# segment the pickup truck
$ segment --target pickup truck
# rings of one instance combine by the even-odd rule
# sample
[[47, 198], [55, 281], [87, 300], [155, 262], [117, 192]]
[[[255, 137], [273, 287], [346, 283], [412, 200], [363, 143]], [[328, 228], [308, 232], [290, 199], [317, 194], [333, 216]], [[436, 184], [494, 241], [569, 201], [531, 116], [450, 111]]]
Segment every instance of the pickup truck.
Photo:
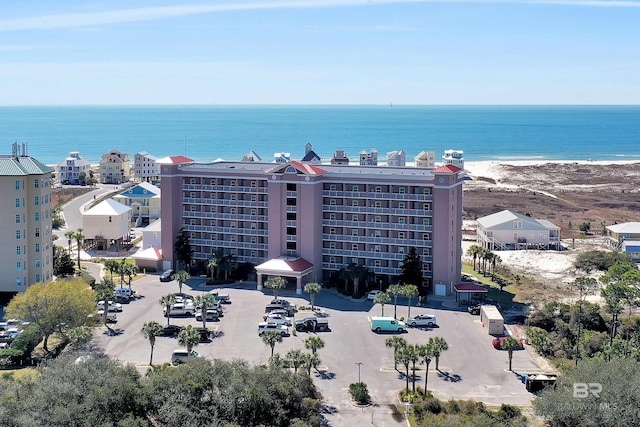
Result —
[[179, 303], [175, 303], [171, 308], [168, 314], [166, 307], [167, 306], [163, 307], [164, 317], [174, 316], [191, 316], [196, 312], [195, 307], [191, 304]]
[[275, 331], [279, 332], [283, 336], [289, 336], [289, 330], [287, 326], [273, 323], [265, 322], [259, 322], [258, 327], [258, 335], [261, 336], [268, 331]]
[[222, 303], [229, 303], [231, 302], [229, 294], [220, 294], [216, 292], [212, 293], [213, 296], [215, 301]]
[[312, 332], [319, 331], [329, 331], [329, 325], [327, 319], [320, 319], [314, 316], [309, 316], [295, 321], [295, 327], [297, 331], [308, 331]]

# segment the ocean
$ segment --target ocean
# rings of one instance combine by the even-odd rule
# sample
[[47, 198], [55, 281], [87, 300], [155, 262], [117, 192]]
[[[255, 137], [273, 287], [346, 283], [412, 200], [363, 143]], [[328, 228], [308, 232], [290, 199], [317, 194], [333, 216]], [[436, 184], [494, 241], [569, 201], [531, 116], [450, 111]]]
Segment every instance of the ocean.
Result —
[[361, 150], [378, 149], [380, 161], [384, 161], [387, 152], [403, 149], [409, 162], [421, 151], [435, 151], [437, 161], [446, 149], [464, 150], [465, 161], [498, 160], [640, 160], [640, 106], [409, 106], [395, 105], [373, 106], [84, 106], [0, 107], [0, 139], [3, 143], [0, 154], [11, 154], [11, 143], [26, 143], [30, 155], [46, 164], [58, 164], [72, 151], [79, 151], [81, 156], [93, 163], [98, 163], [103, 153], [116, 149], [129, 154], [132, 160], [135, 153], [145, 151], [157, 157], [184, 155], [200, 162], [209, 162], [217, 159], [238, 160], [246, 153], [254, 151], [265, 161], [272, 161], [275, 152], [289, 152], [292, 159], [302, 159], [307, 141], [324, 161], [328, 161], [336, 150], [343, 149], [351, 159], [357, 159]]

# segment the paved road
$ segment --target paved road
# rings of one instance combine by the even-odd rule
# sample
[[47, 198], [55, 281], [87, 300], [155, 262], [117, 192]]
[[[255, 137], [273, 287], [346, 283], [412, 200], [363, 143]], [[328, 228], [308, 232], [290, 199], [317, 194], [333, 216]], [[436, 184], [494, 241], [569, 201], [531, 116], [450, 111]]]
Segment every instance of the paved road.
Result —
[[[324, 291], [316, 297], [316, 305], [322, 308], [331, 328], [331, 332], [318, 332], [327, 344], [319, 352], [322, 362], [319, 372], [311, 372], [325, 400], [327, 425], [371, 426], [392, 426], [405, 425], [403, 416], [395, 412], [396, 394], [405, 384], [405, 374], [394, 369], [392, 350], [385, 347], [384, 342], [390, 335], [370, 332], [369, 317], [381, 314], [381, 307], [368, 301], [352, 301], [329, 291]], [[488, 404], [508, 403], [527, 406], [532, 398], [514, 373], [508, 371], [507, 353], [495, 350], [491, 345], [491, 338], [479, 323], [478, 317], [456, 309], [447, 308], [448, 302], [434, 301], [431, 308], [411, 307], [412, 315], [427, 312], [437, 316], [440, 327], [431, 329], [413, 329], [402, 335], [410, 343], [424, 343], [431, 336], [443, 336], [449, 344], [449, 349], [440, 359], [440, 372], [435, 371], [433, 362], [428, 376], [429, 388], [440, 398], [446, 400], [451, 398], [481, 400]], [[261, 320], [265, 305], [272, 299], [270, 292], [255, 291], [255, 284], [244, 283], [222, 289], [230, 294], [232, 303], [226, 306], [225, 316], [219, 321], [209, 323], [217, 332], [212, 342], [198, 345], [196, 349], [206, 357], [227, 359], [242, 358], [256, 364], [267, 363], [271, 351], [257, 335], [257, 322]], [[150, 320], [167, 324], [158, 301], [162, 295], [178, 291], [177, 282], [160, 283], [157, 275], [150, 275], [134, 282], [133, 287], [142, 296], [124, 307], [124, 311], [118, 314], [118, 336], [108, 336], [103, 329], [98, 332], [96, 341], [110, 356], [137, 365], [144, 371], [149, 360], [150, 346], [140, 333], [143, 323]], [[374, 405], [359, 409], [349, 402], [348, 385], [358, 381], [358, 374], [367, 385]], [[154, 363], [169, 362], [171, 351], [178, 347], [176, 339], [162, 337], [155, 342]], [[304, 339], [311, 334], [300, 333], [287, 337], [275, 349], [282, 355], [293, 349], [304, 350]], [[514, 352], [513, 371], [536, 369], [536, 365], [528, 350]], [[280, 293], [293, 303], [304, 305], [309, 303], [291, 289]], [[182, 290], [196, 295], [204, 290], [196, 278]], [[201, 325], [193, 318], [172, 318], [170, 323]], [[424, 370], [416, 372], [418, 384], [424, 385]], [[398, 316], [407, 316], [407, 307], [398, 305]], [[385, 314], [393, 314], [393, 305], [386, 305]], [[362, 363], [359, 373], [357, 363]]]

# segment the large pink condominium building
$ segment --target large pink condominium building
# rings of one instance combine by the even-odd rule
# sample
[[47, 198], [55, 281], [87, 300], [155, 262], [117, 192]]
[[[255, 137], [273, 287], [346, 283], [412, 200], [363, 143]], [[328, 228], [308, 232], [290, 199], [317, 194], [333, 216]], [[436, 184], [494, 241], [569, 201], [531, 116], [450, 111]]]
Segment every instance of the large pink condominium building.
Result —
[[235, 255], [237, 262], [251, 262], [257, 266], [259, 289], [266, 275], [278, 275], [296, 278], [298, 292], [304, 282], [326, 282], [331, 274], [353, 264], [367, 267], [375, 276], [376, 284], [397, 283], [405, 256], [414, 247], [422, 261], [424, 285], [433, 293], [448, 295], [461, 276], [461, 261], [463, 170], [451, 165], [435, 168], [374, 166], [318, 165], [295, 161], [283, 163], [241, 162], [222, 162], [161, 165], [162, 195], [162, 249], [165, 260], [173, 266], [176, 261], [174, 245], [181, 229], [186, 229], [193, 250], [193, 264], [206, 263], [215, 249]]

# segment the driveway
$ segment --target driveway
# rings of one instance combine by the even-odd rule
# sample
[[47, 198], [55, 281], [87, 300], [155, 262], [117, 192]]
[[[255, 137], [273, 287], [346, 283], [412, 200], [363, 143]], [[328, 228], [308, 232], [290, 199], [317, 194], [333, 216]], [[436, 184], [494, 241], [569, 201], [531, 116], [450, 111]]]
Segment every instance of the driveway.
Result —
[[[405, 386], [404, 368], [394, 369], [392, 349], [385, 347], [385, 340], [393, 334], [376, 334], [370, 330], [369, 318], [381, 314], [381, 307], [365, 300], [357, 301], [341, 296], [330, 290], [325, 290], [316, 296], [316, 305], [322, 309], [322, 315], [328, 320], [331, 331], [317, 333], [325, 342], [325, 347], [319, 350], [322, 365], [312, 375], [324, 397], [326, 425], [377, 426], [405, 425], [404, 417], [396, 412], [397, 392]], [[490, 405], [505, 403], [528, 406], [533, 396], [526, 391], [516, 374], [508, 371], [507, 353], [493, 349], [490, 336], [479, 322], [479, 318], [459, 309], [447, 307], [449, 301], [430, 301], [431, 308], [411, 307], [411, 314], [431, 313], [437, 316], [439, 328], [411, 329], [402, 335], [410, 344], [424, 344], [431, 336], [443, 336], [450, 347], [441, 357], [439, 373], [432, 362], [428, 378], [430, 388], [439, 399], [447, 400], [452, 398], [480, 400]], [[216, 333], [212, 342], [199, 344], [195, 349], [206, 357], [226, 359], [241, 358], [256, 364], [268, 363], [270, 349], [257, 334], [257, 323], [262, 320], [265, 305], [272, 299], [271, 291], [256, 291], [254, 283], [239, 283], [219, 290], [230, 295], [231, 303], [226, 305], [225, 315], [218, 321], [207, 323]], [[118, 314], [117, 335], [107, 335], [104, 328], [97, 330], [96, 341], [110, 356], [135, 365], [144, 371], [149, 360], [150, 346], [139, 331], [144, 323], [152, 319], [167, 325], [159, 300], [163, 294], [178, 292], [178, 282], [159, 283], [158, 275], [149, 275], [134, 282], [133, 287], [141, 296], [124, 307], [124, 311]], [[348, 385], [357, 382], [359, 377], [368, 387], [374, 405], [364, 408], [356, 407], [349, 400]], [[155, 344], [154, 363], [168, 362], [172, 351], [179, 347], [175, 338], [158, 337]], [[293, 349], [305, 350], [303, 341], [312, 333], [298, 333], [285, 338], [274, 350], [282, 355]], [[514, 352], [513, 367], [515, 372], [538, 369], [529, 351], [525, 350]], [[183, 287], [183, 292], [194, 294], [211, 291], [201, 286], [203, 280], [193, 279]], [[305, 295], [297, 296], [292, 288], [279, 293], [297, 305], [309, 305]], [[179, 325], [202, 325], [193, 318], [171, 318], [169, 323]], [[397, 305], [398, 317], [407, 317], [407, 305]], [[424, 385], [424, 368], [416, 371], [417, 384]], [[385, 315], [393, 315], [393, 305], [385, 305]], [[300, 310], [297, 317], [305, 316], [308, 312]]]

